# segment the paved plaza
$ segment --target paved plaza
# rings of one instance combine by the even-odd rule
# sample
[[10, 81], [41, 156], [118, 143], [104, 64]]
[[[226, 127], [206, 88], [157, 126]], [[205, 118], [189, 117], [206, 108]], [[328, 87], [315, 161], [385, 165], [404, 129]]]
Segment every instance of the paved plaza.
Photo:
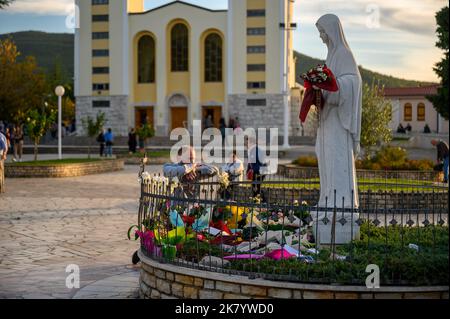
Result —
[[[54, 179], [6, 179], [6, 194], [0, 195], [0, 298], [137, 298], [139, 267], [131, 265], [131, 256], [138, 247], [138, 243], [127, 239], [126, 233], [129, 226], [136, 223], [139, 197], [138, 166], [126, 166], [124, 171], [113, 173], [72, 178]], [[70, 289], [66, 287], [66, 267], [73, 264], [78, 265], [80, 269], [80, 289]], [[291, 149], [279, 163], [288, 163], [299, 156], [313, 154], [314, 147], [304, 146]], [[434, 158], [434, 150], [424, 150], [420, 152], [413, 152], [416, 158]], [[151, 172], [161, 172], [161, 166], [150, 166], [146, 169]], [[53, 159], [56, 155], [42, 155], [40, 159]], [[31, 155], [26, 155], [24, 160], [31, 160]], [[69, 155], [71, 158], [84, 156]]]
[[[6, 192], [0, 196], [0, 298], [137, 298], [139, 268], [131, 265], [131, 256], [138, 246], [136, 242], [127, 240], [126, 235], [128, 227], [137, 221], [139, 186], [137, 178], [138, 166], [127, 166], [124, 172], [63, 179], [7, 179]], [[66, 284], [66, 267], [72, 263], [80, 267], [80, 289], [67, 289]], [[158, 167], [149, 167], [149, 171], [161, 169]]]

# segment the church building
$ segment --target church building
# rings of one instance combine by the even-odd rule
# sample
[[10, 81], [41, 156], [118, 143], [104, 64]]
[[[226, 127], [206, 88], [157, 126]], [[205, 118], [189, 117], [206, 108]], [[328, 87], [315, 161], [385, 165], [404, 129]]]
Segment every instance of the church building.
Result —
[[81, 121], [88, 116], [95, 118], [100, 111], [106, 114], [107, 122], [106, 127], [111, 127], [117, 136], [126, 136], [130, 127], [138, 127], [145, 123], [153, 125], [157, 136], [168, 136], [172, 129], [180, 127], [191, 128], [193, 121], [210, 117], [217, 128], [221, 119], [237, 118], [242, 128], [278, 127], [281, 136], [286, 118], [292, 122], [290, 130], [299, 125], [298, 117], [291, 118], [298, 110], [298, 105], [290, 109], [287, 118], [283, 108], [289, 102], [295, 85], [295, 64], [293, 52], [294, 0], [229, 0], [227, 10], [213, 10], [181, 1], [176, 1], [145, 11], [144, 0], [75, 0], [79, 10], [79, 26], [75, 34], [75, 79], [76, 113], [79, 135], [85, 134]]

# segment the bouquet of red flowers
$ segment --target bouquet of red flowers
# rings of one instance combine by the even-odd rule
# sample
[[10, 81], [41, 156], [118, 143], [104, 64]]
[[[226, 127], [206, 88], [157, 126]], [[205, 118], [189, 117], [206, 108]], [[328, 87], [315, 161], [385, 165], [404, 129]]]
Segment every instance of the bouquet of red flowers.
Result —
[[315, 87], [328, 91], [335, 92], [339, 90], [336, 79], [334, 75], [330, 69], [325, 65], [319, 65], [306, 73], [302, 75], [305, 85], [306, 91], [301, 108], [300, 115], [300, 119], [303, 124], [305, 122], [308, 114], [312, 105], [314, 105], [321, 110], [323, 107], [323, 96], [321, 91], [314, 88]]

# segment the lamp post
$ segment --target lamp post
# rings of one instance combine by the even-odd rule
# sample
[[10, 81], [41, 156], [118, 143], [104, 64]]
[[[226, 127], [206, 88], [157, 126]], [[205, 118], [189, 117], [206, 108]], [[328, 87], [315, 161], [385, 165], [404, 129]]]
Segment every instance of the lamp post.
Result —
[[58, 156], [59, 160], [62, 160], [62, 97], [65, 93], [65, 90], [63, 86], [59, 86], [55, 88], [55, 93], [58, 97]]
[[296, 24], [292, 23], [291, 8], [291, 4], [295, 3], [295, 0], [281, 0], [281, 21], [280, 26], [282, 34], [282, 45], [283, 49], [282, 58], [282, 76], [283, 106], [284, 128], [283, 149], [290, 149], [289, 138], [290, 116], [289, 80], [288, 76], [292, 71], [290, 68], [291, 63], [290, 59], [292, 59], [291, 54], [291, 31], [296, 29]]

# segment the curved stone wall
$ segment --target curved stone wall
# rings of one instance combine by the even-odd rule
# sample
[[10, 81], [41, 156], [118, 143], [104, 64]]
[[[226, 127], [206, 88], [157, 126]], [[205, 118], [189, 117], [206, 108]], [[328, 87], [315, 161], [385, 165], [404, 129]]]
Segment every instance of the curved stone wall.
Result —
[[103, 161], [98, 161], [86, 163], [49, 165], [23, 165], [5, 164], [5, 176], [8, 178], [53, 178], [72, 177], [81, 176], [111, 172], [122, 170], [124, 169], [124, 160], [101, 160]]
[[169, 264], [162, 264], [147, 257], [139, 250], [142, 265], [141, 269], [139, 294], [141, 298], [146, 299], [448, 299], [449, 286], [429, 287], [382, 287], [378, 289], [369, 289], [359, 286], [339, 286], [306, 284], [283, 282], [275, 282], [259, 279], [252, 280], [247, 277], [216, 273], [176, 266]]

